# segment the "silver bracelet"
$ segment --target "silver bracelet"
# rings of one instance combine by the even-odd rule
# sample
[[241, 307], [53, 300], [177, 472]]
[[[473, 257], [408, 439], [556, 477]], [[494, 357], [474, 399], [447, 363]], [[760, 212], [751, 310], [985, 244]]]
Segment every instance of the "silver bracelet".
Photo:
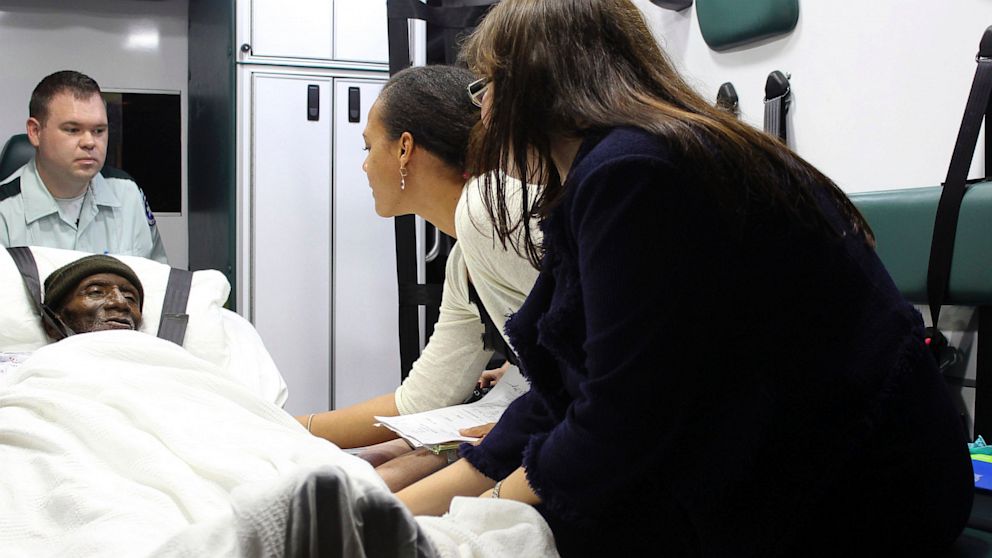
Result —
[[313, 433], [312, 432], [311, 428], [314, 417], [316, 413], [311, 413], [308, 417], [307, 424], [306, 428], [309, 433]]
[[500, 480], [495, 485], [492, 491], [491, 496], [493, 498], [500, 498], [500, 492], [501, 486], [503, 482], [504, 481]]

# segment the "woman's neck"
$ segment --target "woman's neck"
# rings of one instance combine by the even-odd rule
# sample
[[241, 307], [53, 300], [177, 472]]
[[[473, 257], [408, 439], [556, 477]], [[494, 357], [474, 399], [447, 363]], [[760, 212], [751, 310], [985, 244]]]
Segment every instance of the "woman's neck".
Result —
[[562, 183], [566, 181], [567, 174], [572, 165], [583, 140], [583, 137], [560, 137], [552, 142], [551, 155]]
[[424, 193], [414, 213], [423, 218], [444, 233], [456, 239], [455, 218], [456, 208], [464, 187], [465, 179], [461, 174], [454, 172], [438, 172], [429, 183], [424, 186]]

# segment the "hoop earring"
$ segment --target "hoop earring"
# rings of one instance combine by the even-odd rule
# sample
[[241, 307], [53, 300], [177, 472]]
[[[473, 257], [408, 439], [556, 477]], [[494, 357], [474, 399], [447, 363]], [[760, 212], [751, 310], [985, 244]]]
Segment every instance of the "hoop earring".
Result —
[[400, 189], [403, 190], [405, 189], [405, 179], [408, 175], [408, 171], [405, 167], [401, 167], [400, 170], [401, 181], [400, 182]]

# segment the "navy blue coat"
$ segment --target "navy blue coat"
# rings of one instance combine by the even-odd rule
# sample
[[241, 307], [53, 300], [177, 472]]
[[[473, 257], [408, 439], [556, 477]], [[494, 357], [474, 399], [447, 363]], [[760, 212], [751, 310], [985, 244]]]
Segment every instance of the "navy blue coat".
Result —
[[620, 128], [587, 136], [569, 174], [564, 200], [542, 224], [546, 251], [535, 289], [506, 327], [533, 389], [512, 404], [491, 434], [477, 447], [465, 446], [461, 452], [484, 474], [499, 480], [523, 464], [563, 555], [777, 556], [935, 550], [957, 537], [970, 510], [972, 477], [963, 429], [930, 354], [924, 349], [921, 315], [902, 297], [864, 236], [853, 231], [829, 197], [812, 185], [780, 185], [815, 189], [820, 209], [836, 233], [819, 232], [776, 204], [742, 195], [748, 206], [719, 204], [711, 179], [735, 189], [734, 177], [700, 173], [662, 139], [638, 129]]

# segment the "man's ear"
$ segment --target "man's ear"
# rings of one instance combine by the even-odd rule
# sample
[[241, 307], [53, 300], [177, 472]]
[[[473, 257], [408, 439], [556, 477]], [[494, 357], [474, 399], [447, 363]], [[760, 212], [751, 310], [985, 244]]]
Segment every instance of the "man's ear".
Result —
[[26, 123], [26, 130], [29, 141], [35, 148], [38, 148], [40, 144], [40, 132], [42, 125], [39, 120], [31, 116]]
[[416, 148], [414, 139], [410, 132], [403, 132], [399, 139], [399, 159], [401, 167], [404, 167], [408, 164], [413, 152]]

